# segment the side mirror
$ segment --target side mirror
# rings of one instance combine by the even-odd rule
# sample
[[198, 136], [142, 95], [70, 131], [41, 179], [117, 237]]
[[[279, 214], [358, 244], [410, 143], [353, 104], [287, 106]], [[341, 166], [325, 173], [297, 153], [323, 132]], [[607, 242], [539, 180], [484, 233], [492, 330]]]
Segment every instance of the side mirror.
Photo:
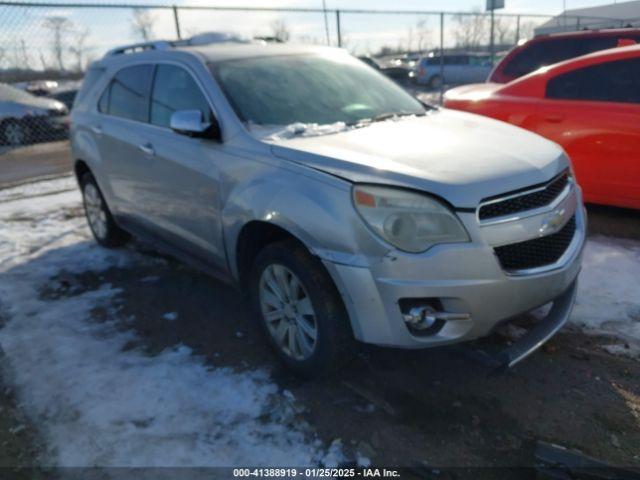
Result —
[[220, 132], [217, 123], [207, 122], [203, 121], [203, 113], [199, 110], [180, 110], [173, 113], [170, 118], [170, 128], [177, 133], [189, 136], [198, 137], [206, 137], [220, 140]]

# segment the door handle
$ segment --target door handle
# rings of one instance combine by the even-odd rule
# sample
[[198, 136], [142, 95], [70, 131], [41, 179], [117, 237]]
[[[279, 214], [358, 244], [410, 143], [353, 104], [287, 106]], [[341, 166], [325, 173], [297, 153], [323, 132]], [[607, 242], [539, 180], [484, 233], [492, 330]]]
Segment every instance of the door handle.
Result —
[[102, 134], [102, 127], [97, 125], [93, 125], [92, 127], [91, 125], [91, 129], [94, 133], [99, 135]]
[[152, 145], [150, 143], [146, 143], [138, 146], [139, 150], [143, 152], [145, 154], [151, 156], [153, 156], [155, 152]]
[[561, 114], [550, 114], [545, 116], [545, 120], [548, 122], [553, 123], [558, 123], [562, 122], [565, 118], [565, 116]]

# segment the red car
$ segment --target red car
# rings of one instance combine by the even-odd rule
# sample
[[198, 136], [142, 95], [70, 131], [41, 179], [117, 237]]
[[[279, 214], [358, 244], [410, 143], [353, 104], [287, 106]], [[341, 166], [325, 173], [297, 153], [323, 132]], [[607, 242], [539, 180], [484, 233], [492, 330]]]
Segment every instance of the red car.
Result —
[[629, 46], [601, 51], [549, 66], [507, 84], [489, 83], [465, 86], [449, 90], [445, 95], [445, 107], [462, 110], [487, 116], [513, 124], [537, 133], [560, 144], [572, 159], [578, 182], [582, 186], [587, 202], [640, 209], [640, 46]]
[[588, 30], [564, 33], [541, 35], [529, 40], [520, 42], [495, 66], [488, 79], [489, 82], [506, 83], [537, 70], [542, 67], [598, 51], [613, 48], [619, 46], [625, 46], [640, 42], [640, 29], [627, 28], [625, 29]]

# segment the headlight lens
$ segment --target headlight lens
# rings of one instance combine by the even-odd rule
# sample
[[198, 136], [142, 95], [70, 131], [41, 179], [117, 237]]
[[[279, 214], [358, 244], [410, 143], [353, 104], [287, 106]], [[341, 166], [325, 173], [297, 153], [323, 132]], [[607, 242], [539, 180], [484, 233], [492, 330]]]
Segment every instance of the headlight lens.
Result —
[[469, 241], [468, 234], [458, 219], [449, 208], [438, 201], [428, 196], [400, 189], [372, 186], [356, 186], [353, 190], [354, 205], [368, 226], [383, 239], [400, 250], [414, 253], [423, 252], [437, 244]]

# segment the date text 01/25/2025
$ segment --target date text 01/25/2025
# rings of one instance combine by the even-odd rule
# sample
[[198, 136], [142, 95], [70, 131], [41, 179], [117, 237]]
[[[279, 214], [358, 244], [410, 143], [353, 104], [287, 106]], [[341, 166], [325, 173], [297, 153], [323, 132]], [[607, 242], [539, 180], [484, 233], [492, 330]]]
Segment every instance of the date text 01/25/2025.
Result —
[[369, 478], [399, 478], [400, 474], [397, 470], [381, 468], [308, 468], [304, 469], [288, 468], [237, 468], [233, 470], [233, 477], [277, 477], [293, 478], [297, 477], [306, 478], [354, 478], [358, 477]]

